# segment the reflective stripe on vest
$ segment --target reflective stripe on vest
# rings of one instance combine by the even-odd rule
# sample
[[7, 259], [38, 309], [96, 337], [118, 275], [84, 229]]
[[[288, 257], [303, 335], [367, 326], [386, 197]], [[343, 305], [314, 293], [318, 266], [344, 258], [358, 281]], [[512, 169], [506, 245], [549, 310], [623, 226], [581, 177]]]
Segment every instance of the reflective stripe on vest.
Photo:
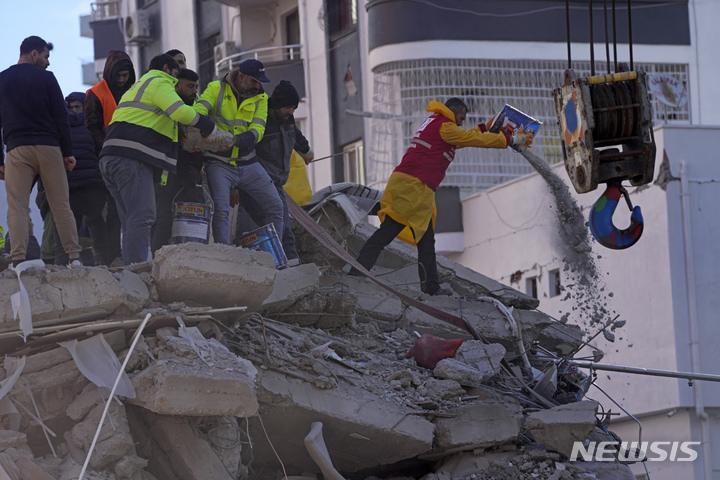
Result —
[[156, 158], [161, 161], [169, 164], [175, 166], [177, 165], [177, 160], [168, 156], [141, 143], [130, 140], [122, 139], [106, 139], [103, 146], [114, 146], [128, 148], [137, 150], [149, 156]]

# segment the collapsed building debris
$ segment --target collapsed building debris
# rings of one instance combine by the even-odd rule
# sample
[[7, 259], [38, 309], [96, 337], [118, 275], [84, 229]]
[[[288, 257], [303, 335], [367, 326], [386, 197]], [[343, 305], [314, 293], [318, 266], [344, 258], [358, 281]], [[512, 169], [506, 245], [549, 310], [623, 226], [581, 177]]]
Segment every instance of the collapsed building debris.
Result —
[[[417, 289], [415, 252], [396, 241], [382, 253], [376, 271], [400, 297], [370, 280], [343, 274], [345, 263], [295, 224], [302, 265], [278, 271], [270, 254], [226, 246], [192, 243], [163, 247], [152, 264], [119, 268], [88, 267], [76, 270], [33, 268], [23, 273], [34, 329], [23, 341], [8, 298], [18, 290], [18, 278], [12, 270], [0, 273], [0, 350], [5, 354], [0, 375], [0, 479], [78, 478], [87, 461], [86, 479], [229, 479], [324, 478], [525, 479], [564, 480], [586, 478], [634, 478], [625, 464], [568, 461], [573, 441], [583, 442], [588, 435], [607, 435], [595, 419], [596, 402], [582, 401], [589, 377], [562, 377], [570, 369], [547, 358], [564, 358], [584, 345], [580, 327], [556, 321], [537, 310], [537, 300], [443, 258], [439, 258], [440, 279], [455, 295], [428, 297]], [[331, 197], [314, 210], [314, 219], [351, 252], [373, 231], [367, 224], [355, 223]], [[420, 346], [417, 339], [431, 336], [454, 343], [450, 354]], [[480, 338], [433, 315], [438, 310], [464, 319]], [[422, 347], [437, 354], [433, 366], [415, 360]], [[133, 351], [133, 338], [146, 314], [152, 314]], [[418, 300], [435, 309], [420, 311], [402, 298]], [[113, 383], [121, 385], [113, 399], [107, 397]], [[107, 401], [108, 417], [97, 432]], [[119, 359], [127, 359], [126, 371], [120, 372]]]

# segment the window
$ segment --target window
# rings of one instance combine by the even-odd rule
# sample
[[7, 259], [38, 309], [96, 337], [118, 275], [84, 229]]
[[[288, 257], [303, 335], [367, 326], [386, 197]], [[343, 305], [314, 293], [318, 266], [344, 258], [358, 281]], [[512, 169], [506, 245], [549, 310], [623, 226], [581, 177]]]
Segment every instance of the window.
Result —
[[525, 286], [525, 293], [530, 296], [534, 298], [538, 298], [537, 291], [537, 278], [535, 277], [531, 277], [526, 279]]
[[343, 150], [344, 181], [356, 183], [365, 184], [364, 153], [362, 140], [346, 145]]
[[[285, 16], [285, 45], [297, 45], [301, 43], [300, 36], [300, 29], [299, 14], [297, 8]], [[293, 49], [293, 58], [300, 58], [300, 47]]]
[[560, 273], [559, 269], [549, 270], [549, 295], [551, 298], [560, 295], [561, 291], [561, 280]]
[[326, 0], [326, 6], [329, 34], [332, 35], [344, 32], [357, 24], [357, 0]]

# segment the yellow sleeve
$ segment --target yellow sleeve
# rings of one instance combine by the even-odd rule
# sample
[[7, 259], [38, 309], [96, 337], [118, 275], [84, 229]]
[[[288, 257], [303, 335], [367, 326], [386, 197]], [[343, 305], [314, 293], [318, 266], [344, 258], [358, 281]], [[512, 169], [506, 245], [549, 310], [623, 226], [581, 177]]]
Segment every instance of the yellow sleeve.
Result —
[[203, 115], [208, 115], [210, 111], [214, 110], [219, 92], [220, 82], [215, 81], [209, 83], [193, 107], [197, 112]]
[[443, 140], [452, 145], [460, 147], [499, 148], [497, 149], [507, 148], [507, 140], [504, 134], [500, 133], [481, 132], [478, 127], [468, 130], [463, 129], [452, 122], [445, 122], [440, 128], [440, 135]]
[[256, 143], [263, 139], [266, 125], [268, 110], [268, 95], [264, 93], [260, 95], [260, 97], [257, 108], [254, 113], [252, 121], [248, 127], [248, 131], [254, 131], [257, 137]]
[[176, 92], [173, 85], [168, 82], [159, 82], [156, 88], [153, 92], [152, 99], [153, 104], [165, 112], [173, 121], [187, 125], [192, 123], [199, 114], [191, 107], [186, 105]]

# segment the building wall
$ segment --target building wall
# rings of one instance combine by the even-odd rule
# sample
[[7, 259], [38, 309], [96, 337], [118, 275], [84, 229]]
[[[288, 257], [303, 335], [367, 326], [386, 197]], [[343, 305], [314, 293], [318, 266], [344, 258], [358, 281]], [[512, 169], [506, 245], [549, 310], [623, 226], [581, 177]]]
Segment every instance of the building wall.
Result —
[[[442, 3], [428, 2], [408, 2], [400, 0], [370, 0], [367, 5], [370, 22], [370, 49], [384, 45], [431, 40], [466, 40], [477, 41], [494, 40], [524, 42], [565, 42], [567, 37], [565, 2], [561, 0], [522, 0], [498, 2], [491, 0], [446, 0]], [[632, 39], [635, 44], [689, 44], [689, 27], [687, 1], [673, 2], [663, 2], [651, 0], [635, 0], [632, 4]], [[588, 3], [572, 1], [570, 8], [570, 35], [573, 42], [589, 42], [590, 36]], [[618, 2], [616, 6], [616, 23], [617, 42], [627, 43], [628, 39], [628, 19], [626, 2]], [[597, 2], [593, 9], [593, 38], [604, 42], [604, 15], [602, 2]], [[608, 32], [612, 40], [612, 21], [609, 19]], [[612, 19], [612, 9], [608, 6], [608, 18]]]
[[[334, 153], [331, 134], [334, 120], [331, 116], [331, 98], [329, 94], [327, 40], [318, 20], [318, 14], [323, 10], [324, 0], [298, 0], [301, 28], [301, 39], [304, 46], [303, 58], [305, 59], [306, 79], [306, 98], [309, 106], [307, 128], [309, 134], [308, 138], [315, 154], [315, 158], [320, 158]], [[331, 160], [324, 160], [311, 164], [308, 168], [308, 173], [313, 190], [317, 190], [333, 183], [332, 174]]]
[[[597, 298], [590, 301], [606, 305], [609, 312], [605, 319], [617, 315], [628, 323], [614, 331], [615, 342], [608, 342], [601, 334], [591, 342], [606, 353], [601, 363], [664, 370], [720, 374], [717, 358], [720, 325], [716, 320], [718, 308], [718, 251], [715, 240], [720, 234], [720, 218], [709, 210], [720, 200], [720, 161], [720, 128], [656, 127], [655, 136], [658, 149], [655, 179], [666, 154], [672, 178], [665, 189], [658, 182], [630, 189], [633, 205], [641, 205], [645, 223], [643, 236], [634, 247], [624, 250], [609, 250], [594, 242], [592, 255], [600, 272]], [[524, 292], [527, 277], [538, 276], [539, 309], [558, 319], [567, 313], [570, 322], [585, 326], [590, 333], [598, 332], [598, 325], [591, 325], [587, 315], [592, 311], [577, 307], [590, 299], [564, 299], [566, 292], [587, 291], [572, 286], [573, 278], [564, 268], [563, 253], [566, 247], [558, 233], [563, 226], [557, 222], [555, 201], [541, 175], [533, 174], [463, 199], [464, 251], [450, 258]], [[597, 384], [634, 416], [658, 420], [656, 441], [676, 440], [677, 432], [668, 424], [664, 431], [661, 421], [666, 413], [677, 408], [693, 408], [697, 397], [708, 408], [720, 408], [720, 386], [715, 382], [695, 382], [691, 388], [686, 380], [598, 371]], [[587, 218], [591, 206], [602, 193], [602, 187], [592, 193], [577, 195], [570, 184], [563, 164], [552, 169], [568, 186]], [[550, 298], [548, 272], [559, 268], [565, 292]], [[613, 219], [617, 227], [624, 228], [629, 222], [629, 213], [622, 203]], [[716, 421], [705, 426], [707, 449], [715, 449], [715, 444], [707, 440], [720, 435]], [[683, 212], [680, 165], [686, 161], [686, 208]], [[704, 439], [698, 420], [698, 426], [685, 425], [695, 441]], [[687, 220], [687, 231], [692, 247], [692, 255], [686, 256], [683, 214]], [[598, 400], [607, 408], [613, 405], [600, 392], [591, 390], [588, 395]], [[695, 337], [691, 336], [691, 310], [696, 318]], [[692, 344], [698, 344], [698, 360], [693, 363]], [[680, 477], [664, 474], [652, 478], [676, 479]], [[674, 465], [669, 471], [679, 468], [692, 468], [688, 465]], [[691, 284], [686, 283], [686, 270], [690, 273]], [[626, 432], [634, 428], [633, 423], [627, 423]], [[625, 425], [624, 414], [618, 421]], [[591, 353], [580, 351], [579, 357]]]
[[[187, 61], [188, 69], [197, 70], [198, 59], [197, 52], [197, 40], [194, 32], [197, 31], [195, 19], [195, 11], [194, 0], [172, 0], [172, 2], [163, 2], [162, 11], [162, 22], [163, 26], [160, 51], [163, 53], [171, 49], [178, 49], [184, 53]], [[188, 33], [193, 31], [193, 35]]]

